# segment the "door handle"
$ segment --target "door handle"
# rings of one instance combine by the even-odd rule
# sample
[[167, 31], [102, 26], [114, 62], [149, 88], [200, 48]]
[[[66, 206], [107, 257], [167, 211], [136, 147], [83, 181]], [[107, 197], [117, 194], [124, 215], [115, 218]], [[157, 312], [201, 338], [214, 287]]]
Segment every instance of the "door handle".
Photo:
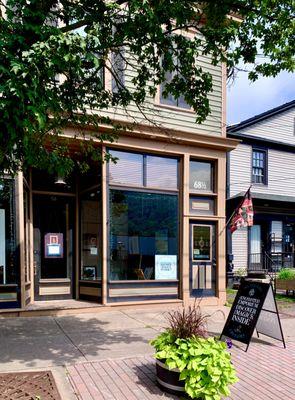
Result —
[[37, 263], [35, 260], [33, 265], [34, 269], [34, 276], [38, 275], [37, 274]]

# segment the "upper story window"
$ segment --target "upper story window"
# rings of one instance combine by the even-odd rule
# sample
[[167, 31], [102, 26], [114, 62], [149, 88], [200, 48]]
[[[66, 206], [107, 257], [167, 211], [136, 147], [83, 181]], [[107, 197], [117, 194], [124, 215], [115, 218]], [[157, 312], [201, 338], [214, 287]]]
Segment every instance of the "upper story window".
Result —
[[124, 88], [125, 84], [125, 71], [126, 67], [125, 58], [125, 53], [123, 48], [119, 48], [119, 50], [115, 52], [113, 52], [111, 56], [112, 72], [112, 92], [116, 94], [119, 90]]
[[117, 158], [117, 163], [110, 162], [109, 167], [109, 183], [113, 185], [120, 185], [162, 189], [165, 190], [177, 190], [178, 186], [178, 160], [174, 158], [156, 156], [144, 154], [110, 150], [113, 157]]
[[266, 184], [267, 170], [266, 172], [267, 167], [266, 163], [267, 155], [266, 151], [262, 150], [253, 149], [252, 154], [252, 181], [253, 183]]
[[160, 103], [166, 105], [187, 109], [191, 110], [191, 107], [185, 100], [184, 96], [182, 95], [177, 98], [175, 98], [170, 92], [166, 98], [166, 96], [164, 97], [163, 93], [165, 89], [166, 84], [171, 82], [175, 76], [177, 76], [181, 77], [181, 76], [178, 71], [178, 67], [179, 63], [178, 57], [175, 57], [174, 63], [175, 65], [175, 70], [173, 71], [166, 71], [165, 76], [165, 82], [162, 83], [160, 89]]

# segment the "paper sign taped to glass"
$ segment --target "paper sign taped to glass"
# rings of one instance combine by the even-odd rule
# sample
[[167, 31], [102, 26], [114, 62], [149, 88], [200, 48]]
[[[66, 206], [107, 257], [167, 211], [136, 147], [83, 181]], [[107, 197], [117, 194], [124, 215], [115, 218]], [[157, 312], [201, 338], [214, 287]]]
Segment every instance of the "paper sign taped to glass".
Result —
[[175, 255], [155, 255], [155, 279], [158, 280], [164, 280], [177, 279], [177, 256]]
[[46, 233], [44, 239], [44, 244], [45, 250], [44, 248], [45, 254], [45, 258], [63, 258], [63, 233]]

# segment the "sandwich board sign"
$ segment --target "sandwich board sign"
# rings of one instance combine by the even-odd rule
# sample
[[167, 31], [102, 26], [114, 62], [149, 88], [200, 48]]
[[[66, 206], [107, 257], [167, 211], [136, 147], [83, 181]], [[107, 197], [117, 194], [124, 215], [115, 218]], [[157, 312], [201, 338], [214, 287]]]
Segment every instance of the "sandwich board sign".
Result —
[[258, 335], [262, 334], [278, 340], [282, 341], [285, 348], [286, 348], [280, 320], [272, 286], [270, 283], [258, 282], [244, 279], [241, 283], [230, 312], [220, 337], [225, 336], [243, 343], [247, 345], [246, 351], [247, 351], [255, 328]]

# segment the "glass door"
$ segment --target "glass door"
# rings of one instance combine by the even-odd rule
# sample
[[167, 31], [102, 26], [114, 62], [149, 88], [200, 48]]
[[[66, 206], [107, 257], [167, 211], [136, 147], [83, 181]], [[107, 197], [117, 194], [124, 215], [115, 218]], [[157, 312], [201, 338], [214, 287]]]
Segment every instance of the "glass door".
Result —
[[216, 233], [215, 224], [192, 223], [190, 225], [190, 235], [191, 239], [190, 252], [190, 279], [191, 295], [196, 297], [207, 296], [215, 296], [216, 290]]
[[35, 288], [35, 300], [48, 299], [72, 298], [73, 276], [72, 272], [73, 266], [73, 250], [74, 228], [74, 198], [49, 194], [47, 195], [35, 195], [33, 199], [34, 219], [34, 266]]

